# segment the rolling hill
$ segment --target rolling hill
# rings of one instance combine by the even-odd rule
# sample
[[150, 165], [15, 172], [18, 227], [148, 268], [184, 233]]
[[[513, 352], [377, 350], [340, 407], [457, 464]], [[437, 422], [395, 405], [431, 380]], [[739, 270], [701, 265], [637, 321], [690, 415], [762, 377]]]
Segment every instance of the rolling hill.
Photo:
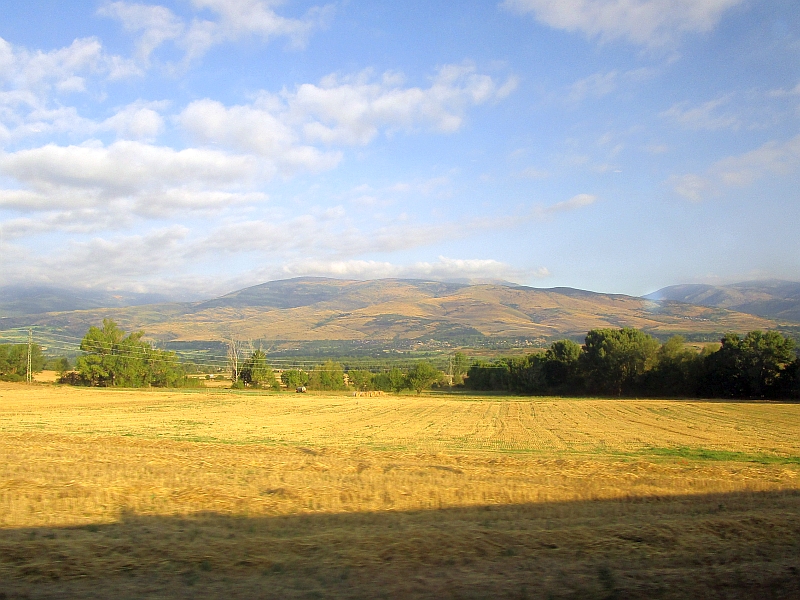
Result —
[[700, 284], [692, 284], [669, 286], [644, 297], [658, 301], [669, 300], [704, 306], [722, 308], [755, 315], [770, 319], [800, 322], [800, 282], [794, 282], [778, 280], [765, 280], [761, 281], [752, 281], [720, 286]]
[[659, 301], [616, 294], [604, 294], [568, 288], [541, 289], [514, 285], [486, 284], [478, 285], [395, 279], [356, 281], [321, 278], [298, 278], [261, 284], [206, 301], [53, 312], [41, 315], [0, 319], [0, 329], [34, 326], [81, 336], [90, 325], [98, 325], [104, 317], [114, 319], [126, 330], [144, 329], [151, 338], [167, 342], [221, 341], [233, 336], [240, 339], [311, 342], [327, 340], [401, 342], [412, 340], [519, 339], [541, 342], [565, 336], [580, 338], [591, 328], [633, 326], [655, 334], [700, 334], [773, 328], [776, 321], [716, 307], [692, 305], [667, 299]]

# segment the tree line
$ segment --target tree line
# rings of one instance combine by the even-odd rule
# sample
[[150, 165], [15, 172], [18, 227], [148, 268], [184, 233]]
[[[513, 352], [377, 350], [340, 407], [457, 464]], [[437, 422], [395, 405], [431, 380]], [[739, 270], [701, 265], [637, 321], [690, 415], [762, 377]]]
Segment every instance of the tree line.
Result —
[[[64, 373], [59, 381], [76, 385], [138, 387], [146, 386], [163, 387], [179, 387], [198, 384], [197, 380], [186, 375], [186, 365], [181, 364], [175, 353], [154, 348], [141, 338], [145, 335], [141, 331], [127, 334], [111, 320], [104, 320], [102, 328], [90, 327], [79, 347], [85, 353], [77, 359], [74, 371]], [[290, 369], [280, 373], [280, 384], [262, 349], [255, 349], [241, 361], [232, 362], [230, 376], [233, 388], [281, 389], [281, 383], [290, 389], [302, 386], [312, 390], [331, 391], [350, 389], [397, 392], [408, 389], [420, 392], [443, 380], [444, 375], [428, 362], [422, 361], [407, 370], [394, 368], [378, 373], [362, 370], [345, 371], [340, 363], [328, 360], [310, 370]]]
[[420, 361], [408, 369], [402, 369], [395, 367], [375, 373], [367, 370], [345, 370], [340, 363], [330, 360], [309, 371], [294, 369], [285, 370], [281, 374], [282, 383], [291, 390], [301, 386], [313, 390], [327, 391], [353, 389], [360, 391], [379, 391], [399, 393], [404, 390], [411, 390], [419, 393], [436, 385], [444, 385], [446, 376], [427, 361]]
[[[554, 342], [546, 351], [523, 356], [474, 361], [470, 366], [465, 354], [458, 352], [449, 359], [448, 376], [426, 360], [405, 369], [393, 367], [374, 372], [363, 369], [347, 369], [331, 359], [308, 370], [292, 368], [276, 374], [262, 349], [255, 350], [231, 367], [232, 387], [280, 390], [281, 386], [326, 391], [346, 390], [398, 392], [409, 389], [419, 393], [434, 386], [455, 386], [464, 389], [538, 395], [586, 395], [672, 397], [761, 398], [800, 398], [800, 363], [793, 340], [774, 331], [752, 331], [743, 337], [727, 333], [718, 344], [705, 346], [700, 351], [690, 346], [678, 335], [662, 343], [645, 332], [632, 328], [590, 330], [582, 345], [567, 339]], [[138, 387], [142, 386], [175, 387], [200, 384], [196, 379], [187, 377], [186, 367], [174, 352], [157, 349], [143, 339], [143, 331], [126, 334], [112, 320], [104, 320], [102, 328], [91, 327], [79, 344], [84, 354], [77, 359], [74, 371], [64, 373], [69, 365], [64, 359], [55, 362], [64, 383], [100, 386]], [[0, 379], [23, 381], [27, 368], [28, 344], [0, 345]], [[31, 345], [32, 372], [40, 371], [46, 360], [38, 343]]]
[[800, 360], [796, 354], [794, 341], [774, 331], [751, 331], [742, 338], [735, 334], [726, 334], [718, 345], [705, 346], [701, 351], [686, 347], [683, 337], [674, 336], [662, 344], [652, 336], [633, 328], [598, 329], [587, 332], [583, 346], [571, 340], [555, 341], [545, 352], [521, 357], [501, 358], [491, 362], [477, 361], [469, 369], [465, 384], [469, 389], [543, 395], [598, 395], [621, 396], [741, 398], [781, 398], [800, 397]]

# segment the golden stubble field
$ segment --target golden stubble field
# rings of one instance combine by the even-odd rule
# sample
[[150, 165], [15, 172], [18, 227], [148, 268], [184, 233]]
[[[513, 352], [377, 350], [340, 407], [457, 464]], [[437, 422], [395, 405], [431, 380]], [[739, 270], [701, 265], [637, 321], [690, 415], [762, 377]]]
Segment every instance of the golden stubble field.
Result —
[[107, 390], [0, 384], [0, 597], [58, 598], [67, 597], [344, 597], [599, 597], [795, 597], [800, 591], [800, 411], [799, 404], [684, 401], [421, 396], [377, 397], [237, 393], [229, 390], [155, 391]]

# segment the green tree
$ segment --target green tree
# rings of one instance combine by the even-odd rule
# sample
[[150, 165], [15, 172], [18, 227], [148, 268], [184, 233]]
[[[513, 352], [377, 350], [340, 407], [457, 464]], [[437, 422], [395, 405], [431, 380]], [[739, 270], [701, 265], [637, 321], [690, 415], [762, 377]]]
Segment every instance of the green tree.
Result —
[[152, 348], [149, 344], [142, 343], [145, 357], [145, 366], [144, 375], [137, 385], [148, 385], [156, 387], [182, 387], [188, 385], [190, 381], [186, 376], [185, 370], [179, 361], [177, 356], [174, 352], [164, 351]]
[[406, 375], [400, 368], [394, 367], [386, 371], [375, 374], [372, 381], [373, 389], [390, 392], [400, 393], [407, 385]]
[[118, 328], [115, 322], [104, 318], [102, 328], [91, 326], [82, 340], [80, 347], [86, 354], [78, 358], [76, 365], [78, 372], [93, 385], [102, 386], [126, 385], [134, 372], [142, 370], [143, 357], [140, 342], [143, 332], [136, 332], [126, 337], [124, 331]]
[[685, 340], [682, 336], [677, 335], [669, 338], [658, 350], [656, 364], [647, 376], [644, 388], [650, 395], [675, 397], [688, 396], [696, 394], [703, 361], [702, 355], [693, 349], [686, 347]]
[[736, 334], [727, 334], [722, 338], [720, 350], [705, 357], [701, 393], [713, 397], [748, 398], [761, 398], [779, 395], [785, 387], [785, 380], [792, 376], [789, 371], [796, 356], [794, 352], [794, 341], [790, 338], [785, 338], [778, 332], [751, 331], [742, 339]]
[[430, 363], [426, 361], [421, 361], [412, 367], [407, 374], [407, 386], [420, 394], [442, 378], [442, 374]]
[[268, 363], [266, 355], [261, 349], [257, 349], [247, 359], [241, 369], [239, 375], [240, 380], [246, 385], [259, 388], [263, 388], [280, 389], [272, 369]]
[[45, 369], [55, 371], [62, 375], [71, 369], [71, 365], [67, 357], [58, 357], [54, 358], [51, 358], [47, 360], [44, 367]]
[[467, 358], [465, 354], [461, 352], [456, 352], [451, 359], [451, 365], [452, 381], [453, 385], [463, 385], [465, 377], [468, 371], [469, 366]]
[[65, 356], [63, 356], [57, 360], [55, 365], [56, 369], [55, 369], [62, 378], [66, 372], [73, 368], [69, 363], [69, 359]]
[[91, 327], [81, 342], [81, 350], [86, 353], [77, 360], [76, 367], [81, 377], [91, 385], [138, 387], [146, 385], [163, 386], [172, 386], [181, 385], [186, 378], [174, 353], [157, 350], [142, 340], [144, 333], [140, 331], [126, 335], [112, 320], [104, 319], [102, 328]]
[[347, 374], [351, 385], [358, 391], [367, 391], [372, 389], [373, 374], [369, 371], [363, 370], [350, 370]]
[[657, 340], [641, 331], [631, 328], [605, 329], [592, 330], [587, 333], [581, 357], [581, 369], [586, 378], [589, 390], [595, 393], [619, 395], [634, 388], [641, 376], [655, 364], [659, 344]]
[[489, 391], [511, 391], [511, 359], [502, 358], [491, 363], [483, 360], [477, 360], [470, 366], [465, 384], [469, 388], [474, 390]]
[[[8, 380], [20, 381], [24, 379], [27, 373], [28, 357], [28, 344], [17, 344], [9, 345], [0, 345], [0, 378]], [[37, 344], [31, 344], [31, 369], [32, 373], [40, 372], [43, 368], [46, 362], [41, 350], [41, 346]]]
[[341, 364], [328, 359], [323, 365], [318, 365], [310, 374], [308, 386], [313, 389], [327, 391], [342, 390], [346, 389], [344, 381], [344, 372]]
[[298, 369], [291, 369], [281, 372], [281, 382], [290, 389], [295, 389], [303, 386], [307, 386], [309, 382], [309, 378], [308, 373]]
[[778, 390], [780, 376], [796, 357], [794, 341], [776, 331], [770, 331], [764, 332], [756, 330], [748, 333], [745, 337], [741, 346], [743, 353], [743, 364], [749, 395], [758, 398], [771, 397]]
[[543, 356], [540, 367], [544, 381], [545, 391], [549, 393], [558, 392], [564, 393], [577, 391], [580, 384], [579, 379], [579, 361], [581, 353], [581, 346], [572, 340], [564, 339], [553, 343]]

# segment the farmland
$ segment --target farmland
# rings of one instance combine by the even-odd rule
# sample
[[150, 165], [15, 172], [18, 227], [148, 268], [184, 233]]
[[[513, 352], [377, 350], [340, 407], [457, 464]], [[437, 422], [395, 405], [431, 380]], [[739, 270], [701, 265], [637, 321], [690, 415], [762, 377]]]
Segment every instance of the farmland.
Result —
[[0, 384], [0, 590], [7, 598], [90, 597], [281, 597], [751, 597], [767, 590], [774, 597], [794, 597], [800, 587], [800, 404], [778, 403], [441, 396], [362, 397], [236, 392], [228, 390], [144, 391], [85, 389]]

